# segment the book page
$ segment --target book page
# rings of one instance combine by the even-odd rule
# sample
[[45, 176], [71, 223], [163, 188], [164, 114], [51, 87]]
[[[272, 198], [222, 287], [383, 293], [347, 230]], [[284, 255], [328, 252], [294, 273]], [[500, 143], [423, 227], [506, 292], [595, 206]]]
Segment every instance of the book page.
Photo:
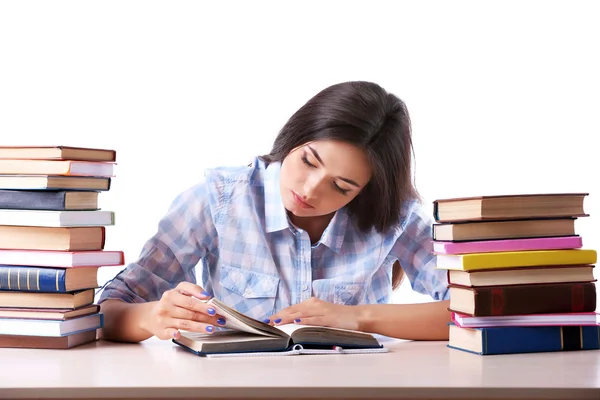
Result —
[[230, 329], [257, 334], [258, 335], [280, 337], [287, 337], [288, 335], [282, 331], [269, 325], [240, 313], [224, 304], [215, 298], [212, 298], [207, 302], [214, 307], [217, 313], [224, 316], [226, 320], [225, 327]]
[[366, 336], [373, 336], [363, 332], [345, 329], [313, 325], [305, 325], [294, 323], [277, 326], [277, 328], [282, 331], [291, 336], [294, 332], [303, 328], [309, 329], [313, 331], [327, 332], [344, 333], [355, 335]]

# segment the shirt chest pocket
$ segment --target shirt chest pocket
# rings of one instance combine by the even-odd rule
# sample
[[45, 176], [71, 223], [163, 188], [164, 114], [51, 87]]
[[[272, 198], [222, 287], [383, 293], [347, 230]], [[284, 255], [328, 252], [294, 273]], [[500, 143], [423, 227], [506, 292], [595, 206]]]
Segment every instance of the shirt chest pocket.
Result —
[[313, 282], [313, 294], [314, 296], [323, 300], [337, 304], [352, 305], [357, 305], [366, 303], [367, 287], [367, 283], [353, 282], [336, 282], [329, 280], [317, 280]]
[[220, 286], [219, 290], [215, 295], [226, 304], [244, 314], [256, 319], [263, 320], [273, 314], [280, 279], [276, 276], [270, 275], [263, 272], [223, 264], [220, 268]]

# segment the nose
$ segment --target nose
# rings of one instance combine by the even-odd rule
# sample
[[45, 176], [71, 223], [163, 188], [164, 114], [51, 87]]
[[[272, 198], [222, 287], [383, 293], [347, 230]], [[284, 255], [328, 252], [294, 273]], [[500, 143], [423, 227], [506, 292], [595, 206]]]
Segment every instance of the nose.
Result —
[[306, 179], [304, 186], [304, 191], [303, 200], [308, 200], [317, 197], [318, 188], [322, 180], [320, 176], [313, 174]]

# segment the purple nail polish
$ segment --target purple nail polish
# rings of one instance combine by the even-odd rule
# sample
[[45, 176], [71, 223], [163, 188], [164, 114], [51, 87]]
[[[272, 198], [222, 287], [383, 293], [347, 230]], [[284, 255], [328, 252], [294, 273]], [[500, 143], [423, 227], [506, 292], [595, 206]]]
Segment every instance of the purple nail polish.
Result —
[[218, 318], [217, 321], [218, 324], [221, 325], [225, 325], [226, 322], [224, 318]]
[[213, 308], [209, 308], [207, 311], [209, 315], [215, 315], [215, 310]]
[[276, 324], [281, 322], [282, 320], [283, 319], [279, 318], [275, 320], [274, 319], [274, 323], [276, 323]]
[[294, 322], [298, 323], [302, 321], [300, 319], [296, 319], [295, 318]]
[[213, 327], [211, 326], [207, 326], [206, 329], [207, 332], [213, 332]]
[[270, 323], [270, 319], [264, 319], [263, 322], [267, 324]]
[[202, 295], [206, 297], [210, 297], [210, 294], [208, 292], [204, 291], [203, 290]]

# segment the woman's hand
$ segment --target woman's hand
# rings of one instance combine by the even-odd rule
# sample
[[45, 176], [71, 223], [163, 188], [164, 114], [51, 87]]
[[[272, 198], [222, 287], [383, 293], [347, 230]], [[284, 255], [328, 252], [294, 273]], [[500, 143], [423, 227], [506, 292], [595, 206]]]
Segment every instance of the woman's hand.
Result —
[[209, 299], [210, 295], [203, 290], [200, 286], [187, 282], [182, 282], [174, 289], [164, 292], [160, 301], [155, 303], [148, 314], [141, 319], [140, 327], [159, 338], [164, 340], [173, 338], [177, 339], [180, 335], [180, 330], [208, 333], [214, 332], [214, 325], [225, 325], [225, 319], [221, 316], [216, 314], [215, 310], [203, 301]]
[[295, 323], [305, 325], [325, 326], [351, 330], [359, 330], [360, 324], [360, 308], [356, 306], [349, 306], [330, 303], [313, 297], [303, 302], [286, 308], [271, 317], [269, 323], [271, 325], [281, 325], [289, 323]]

